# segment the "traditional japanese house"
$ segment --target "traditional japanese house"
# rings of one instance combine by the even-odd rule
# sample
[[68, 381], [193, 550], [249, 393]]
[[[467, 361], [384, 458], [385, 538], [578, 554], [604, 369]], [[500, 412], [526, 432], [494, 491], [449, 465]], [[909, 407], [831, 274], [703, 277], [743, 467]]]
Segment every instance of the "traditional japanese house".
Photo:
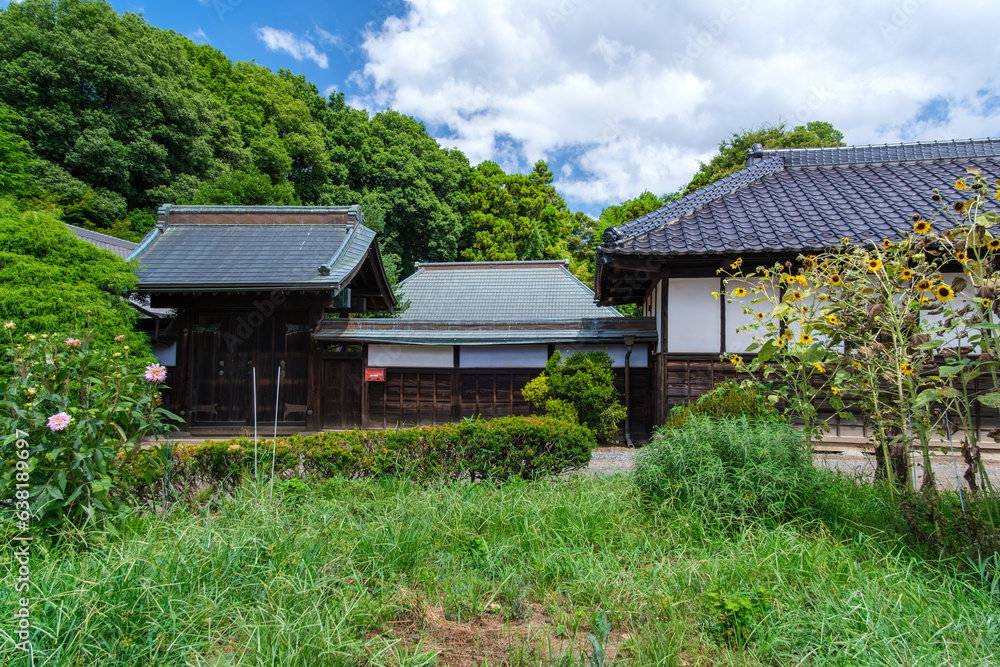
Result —
[[593, 291], [570, 274], [566, 261], [416, 264], [416, 272], [399, 285], [404, 311], [393, 319], [324, 318], [313, 339], [328, 346], [323, 359], [323, 428], [345, 428], [357, 425], [374, 428], [437, 424], [474, 416], [491, 417], [528, 414], [533, 410], [520, 393], [525, 384], [540, 373], [554, 350], [569, 354], [577, 351], [606, 350], [614, 360], [617, 389], [630, 410], [623, 434], [641, 440], [648, 438], [652, 405], [650, 344], [656, 340], [655, 318], [624, 318], [614, 309], [595, 306]]
[[282, 432], [320, 429], [326, 417], [322, 415], [326, 361], [340, 353], [323, 351], [312, 335], [328, 315], [391, 310], [396, 304], [384, 272], [374, 231], [364, 226], [359, 206], [323, 207], [164, 206], [159, 210], [157, 226], [130, 255], [139, 262], [137, 292], [150, 297], [150, 307], [175, 309], [177, 315], [164, 337], [176, 343], [175, 363], [168, 369], [169, 403], [193, 433], [232, 433], [257, 421], [272, 424], [275, 419]]
[[933, 216], [938, 207], [931, 198], [936, 189], [953, 201], [952, 186], [969, 168], [980, 169], [992, 179], [1000, 176], [1000, 139], [764, 151], [759, 144], [748, 151], [746, 168], [627, 224], [606, 229], [596, 257], [596, 298], [601, 305], [640, 304], [642, 314], [655, 318], [657, 341], [653, 353], [654, 423], [662, 423], [672, 406], [689, 402], [733, 373], [733, 366], [719, 358], [724, 353], [745, 353], [751, 340], [737, 328], [749, 321], [739, 305], [712, 295], [723, 290], [718, 270], [740, 259], [749, 267], [795, 260], [800, 253], [816, 252], [839, 244], [843, 240], [897, 240], [910, 226], [911, 215]]

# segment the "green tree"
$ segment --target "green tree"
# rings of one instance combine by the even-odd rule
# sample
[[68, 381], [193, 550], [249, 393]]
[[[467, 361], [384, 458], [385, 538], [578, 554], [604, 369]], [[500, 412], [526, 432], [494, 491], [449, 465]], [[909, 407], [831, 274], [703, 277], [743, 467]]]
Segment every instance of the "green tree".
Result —
[[522, 394], [531, 404], [558, 418], [588, 426], [601, 444], [609, 444], [617, 440], [619, 425], [626, 416], [626, 409], [619, 401], [619, 396], [613, 385], [614, 373], [611, 357], [605, 351], [585, 352], [576, 352], [564, 361], [560, 352], [556, 351], [548, 361], [544, 372], [525, 386]]
[[266, 205], [297, 205], [301, 203], [295, 195], [293, 186], [288, 180], [280, 179], [275, 184], [267, 175], [263, 174], [252, 165], [244, 171], [227, 172], [212, 180], [202, 183], [187, 203], [199, 205], [259, 206]]
[[0, 200], [0, 320], [17, 322], [17, 336], [78, 332], [88, 329], [88, 322], [93, 323], [94, 343], [99, 346], [110, 345], [116, 335], [124, 333], [133, 352], [149, 352], [149, 342], [144, 334], [133, 332], [137, 314], [124, 297], [135, 286], [136, 276], [128, 263], [112, 253], [80, 240], [53, 213], [19, 212], [9, 200]]
[[680, 191], [681, 196], [689, 194], [743, 168], [746, 163], [746, 151], [759, 142], [767, 149], [843, 146], [843, 134], [835, 129], [830, 123], [819, 121], [812, 121], [803, 126], [797, 126], [789, 130], [784, 122], [773, 125], [765, 123], [759, 127], [733, 134], [719, 143], [719, 153], [707, 164], [703, 163], [687, 186]]
[[0, 196], [21, 195], [26, 192], [28, 185], [28, 169], [33, 161], [28, 144], [10, 132], [10, 127], [15, 117], [13, 113], [6, 105], [0, 104]]

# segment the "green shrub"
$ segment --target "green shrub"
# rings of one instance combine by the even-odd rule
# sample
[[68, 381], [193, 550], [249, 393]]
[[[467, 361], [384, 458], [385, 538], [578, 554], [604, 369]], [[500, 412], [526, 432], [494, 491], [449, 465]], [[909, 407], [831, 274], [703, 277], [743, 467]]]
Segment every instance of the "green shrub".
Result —
[[812, 464], [811, 453], [801, 433], [788, 424], [737, 419], [711, 419], [700, 417], [691, 420], [685, 427], [661, 431], [637, 454], [635, 480], [642, 494], [647, 500], [670, 503], [677, 508], [714, 517], [724, 522], [764, 519], [781, 521], [792, 516], [815, 513], [813, 498], [819, 488], [819, 473]]
[[[330, 432], [279, 439], [274, 447], [276, 477], [355, 478], [397, 476], [419, 481], [442, 478], [452, 480], [462, 478], [504, 480], [511, 478], [533, 479], [587, 466], [595, 442], [589, 429], [549, 417], [506, 417], [489, 421], [469, 420], [455, 424], [399, 430]], [[155, 451], [159, 459], [138, 462], [129, 468], [130, 491], [139, 498], [155, 498], [162, 493], [162, 481], [168, 470], [164, 462], [169, 458], [170, 487], [176, 496], [189, 496], [205, 485], [228, 491], [236, 488], [247, 477], [254, 477], [254, 442], [246, 437], [229, 440], [160, 447]], [[269, 478], [273, 440], [261, 440], [256, 447], [259, 479]]]
[[749, 420], [757, 420], [786, 421], [768, 400], [764, 385], [750, 380], [745, 380], [739, 383], [730, 381], [719, 383], [716, 388], [700, 396], [694, 404], [690, 405], [675, 406], [671, 411], [663, 428], [683, 428], [695, 417], [732, 418], [745, 418]]
[[525, 386], [521, 394], [534, 406], [545, 410], [549, 415], [584, 425], [594, 432], [599, 443], [608, 444], [616, 441], [620, 423], [625, 419], [626, 409], [619, 401], [619, 396], [613, 385], [614, 373], [611, 357], [604, 351], [574, 353], [563, 362], [561, 353], [556, 351], [548, 361], [544, 372]]
[[164, 430], [172, 414], [160, 407], [158, 384], [167, 374], [161, 365], [146, 365], [147, 360], [133, 356], [123, 334], [116, 350], [89, 347], [89, 337], [73, 338], [27, 335], [24, 344], [14, 343], [15, 322], [6, 323], [11, 359], [7, 375], [11, 379], [0, 384], [0, 459], [12, 463], [0, 471], [0, 498], [13, 498], [16, 519], [26, 528], [54, 531], [67, 522], [78, 527], [115, 508], [114, 492], [119, 465], [127, 460], [124, 452], [132, 447], [137, 461], [146, 457], [137, 445], [145, 434]]

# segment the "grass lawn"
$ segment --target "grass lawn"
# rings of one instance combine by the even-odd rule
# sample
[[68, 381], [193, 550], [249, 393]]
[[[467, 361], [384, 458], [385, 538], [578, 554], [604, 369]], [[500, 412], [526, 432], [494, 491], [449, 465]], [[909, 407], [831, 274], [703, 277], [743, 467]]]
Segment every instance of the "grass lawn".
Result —
[[[192, 511], [178, 506], [164, 516], [128, 516], [122, 534], [83, 548], [59, 548], [31, 563], [35, 665], [577, 665], [994, 665], [1000, 663], [1000, 598], [979, 578], [956, 574], [949, 564], [926, 562], [879, 533], [794, 524], [721, 531], [709, 517], [643, 509], [630, 476], [593, 477], [579, 476], [532, 483], [423, 485], [396, 480], [330, 480], [276, 493], [273, 503], [249, 487], [237, 499]], [[12, 651], [12, 622], [0, 618], [0, 665], [29, 664]], [[4, 548], [2, 608], [14, 609], [12, 548]]]

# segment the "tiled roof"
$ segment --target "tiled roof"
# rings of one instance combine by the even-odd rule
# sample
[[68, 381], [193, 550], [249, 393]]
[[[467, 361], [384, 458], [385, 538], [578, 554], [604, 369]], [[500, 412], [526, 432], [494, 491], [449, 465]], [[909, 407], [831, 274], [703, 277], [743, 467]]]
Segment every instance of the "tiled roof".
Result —
[[125, 240], [73, 225], [67, 224], [70, 229], [77, 237], [98, 247], [109, 251], [123, 258], [128, 258], [138, 245], [137, 243]]
[[848, 237], [855, 239], [898, 239], [915, 212], [930, 218], [939, 207], [930, 200], [936, 189], [949, 201], [960, 198], [950, 186], [970, 168], [978, 168], [991, 177], [1000, 177], [1000, 139], [975, 140], [829, 148], [770, 150], [749, 158], [748, 167], [627, 224], [607, 229], [598, 254], [691, 255], [820, 250]]
[[622, 317], [615, 309], [595, 306], [593, 292], [570, 273], [566, 261], [526, 261], [520, 262], [447, 263], [417, 265], [417, 271], [398, 285], [403, 296], [401, 302], [410, 301], [410, 305], [397, 319], [402, 322], [425, 321], [429, 322], [478, 324], [516, 322], [553, 322], [585, 319]]
[[339, 289], [353, 273], [373, 242], [376, 233], [363, 226], [360, 207], [163, 207], [160, 213], [160, 222], [132, 255], [140, 261], [138, 292], [271, 289]]

